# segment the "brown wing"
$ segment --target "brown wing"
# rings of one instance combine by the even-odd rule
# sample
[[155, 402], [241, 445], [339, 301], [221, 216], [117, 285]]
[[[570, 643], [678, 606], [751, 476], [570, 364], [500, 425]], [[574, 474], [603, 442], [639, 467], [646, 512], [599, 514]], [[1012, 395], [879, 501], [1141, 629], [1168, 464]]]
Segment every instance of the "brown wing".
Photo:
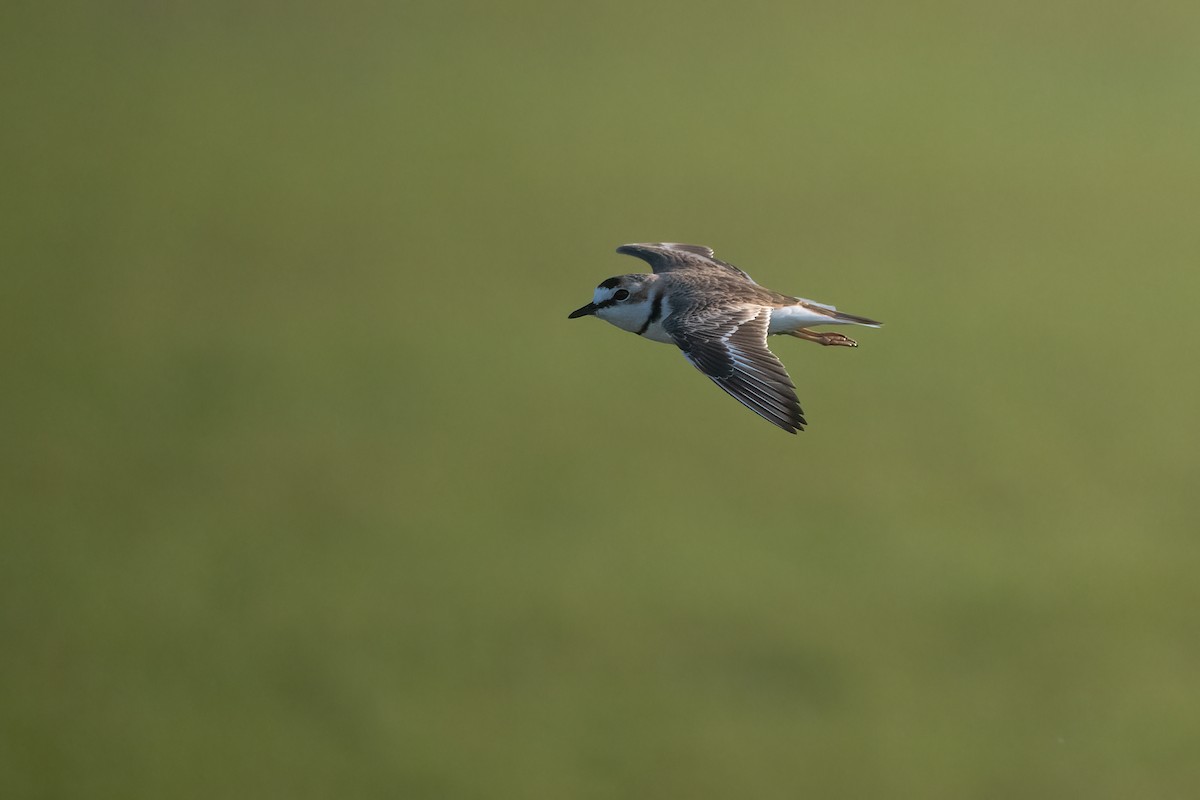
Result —
[[790, 433], [801, 431], [806, 423], [792, 382], [781, 362], [767, 347], [766, 339], [770, 316], [770, 308], [747, 305], [721, 308], [701, 308], [681, 314], [673, 314], [663, 323], [689, 361], [734, 398], [773, 424]]
[[660, 273], [683, 270], [715, 270], [734, 274], [753, 283], [753, 279], [742, 270], [728, 263], [715, 258], [712, 249], [705, 246], [673, 243], [637, 243], [623, 245], [617, 248], [617, 252], [637, 257], [647, 262], [654, 273]]

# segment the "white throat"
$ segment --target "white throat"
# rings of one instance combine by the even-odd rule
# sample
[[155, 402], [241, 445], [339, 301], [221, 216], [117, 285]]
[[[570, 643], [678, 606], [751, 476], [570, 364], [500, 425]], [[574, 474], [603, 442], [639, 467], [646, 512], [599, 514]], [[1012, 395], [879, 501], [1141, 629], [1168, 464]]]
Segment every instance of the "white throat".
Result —
[[626, 331], [637, 332], [644, 323], [651, 310], [651, 302], [648, 298], [639, 302], [624, 302], [602, 308], [597, 311], [596, 315], [602, 319]]
[[653, 299], [654, 291], [645, 300], [621, 303], [603, 308], [597, 311], [595, 315], [623, 330], [639, 334], [651, 340], [666, 343], [674, 343], [674, 339], [663, 329], [662, 322], [671, 312], [666, 296], [662, 296], [656, 316]]

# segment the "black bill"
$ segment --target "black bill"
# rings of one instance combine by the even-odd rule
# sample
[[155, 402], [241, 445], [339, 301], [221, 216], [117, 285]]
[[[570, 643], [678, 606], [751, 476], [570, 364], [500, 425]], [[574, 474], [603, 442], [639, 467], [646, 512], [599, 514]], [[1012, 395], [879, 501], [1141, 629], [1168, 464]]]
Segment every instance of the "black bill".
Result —
[[571, 319], [589, 315], [594, 315], [597, 309], [596, 303], [588, 303], [588, 304], [572, 312], [567, 317]]

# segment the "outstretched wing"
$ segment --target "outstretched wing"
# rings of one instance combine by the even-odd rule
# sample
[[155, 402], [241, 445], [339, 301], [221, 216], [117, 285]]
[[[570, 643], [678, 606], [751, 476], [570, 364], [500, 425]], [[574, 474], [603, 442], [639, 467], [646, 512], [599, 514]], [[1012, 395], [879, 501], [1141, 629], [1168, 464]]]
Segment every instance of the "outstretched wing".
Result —
[[732, 307], [709, 307], [672, 315], [663, 323], [688, 360], [725, 391], [766, 420], [790, 433], [801, 431], [806, 423], [792, 382], [781, 362], [767, 347], [766, 339], [771, 309], [761, 306], [743, 305]]
[[654, 273], [660, 273], [684, 270], [710, 270], [727, 271], [753, 283], [749, 275], [740, 269], [728, 263], [715, 258], [712, 249], [705, 246], [674, 243], [637, 243], [623, 245], [617, 248], [617, 252], [637, 257], [647, 262]]

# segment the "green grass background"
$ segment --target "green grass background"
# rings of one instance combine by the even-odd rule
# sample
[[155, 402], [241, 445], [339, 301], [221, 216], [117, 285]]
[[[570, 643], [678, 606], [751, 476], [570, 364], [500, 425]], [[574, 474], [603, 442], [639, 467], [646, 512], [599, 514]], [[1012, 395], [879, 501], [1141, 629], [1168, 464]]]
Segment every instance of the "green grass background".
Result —
[[[1200, 623], [1196, 303], [1200, 288], [1200, 7], [1188, 2], [559, 3], [515, 2], [14, 4], [0, 32], [5, 85], [0, 196], [0, 417], [0, 795], [6, 798], [1064, 798], [1193, 797], [1200, 779]], [[797, 382], [811, 430], [789, 437], [735, 404], [674, 353], [593, 320], [565, 320], [603, 278], [642, 267], [611, 249], [647, 239], [704, 242], [766, 284], [886, 321], [851, 351], [783, 339], [773, 343]]]

